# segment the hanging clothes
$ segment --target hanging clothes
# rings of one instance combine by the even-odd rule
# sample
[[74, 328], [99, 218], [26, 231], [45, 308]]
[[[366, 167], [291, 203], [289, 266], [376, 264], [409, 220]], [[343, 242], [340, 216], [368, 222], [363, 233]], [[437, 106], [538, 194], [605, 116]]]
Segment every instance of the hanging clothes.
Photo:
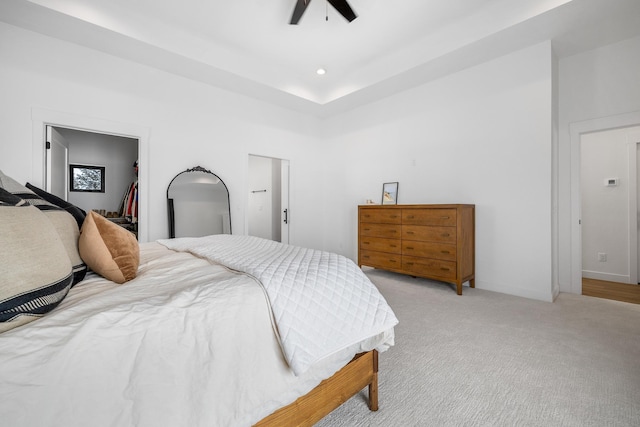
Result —
[[138, 182], [137, 178], [138, 174], [138, 159], [133, 163], [133, 167], [136, 178], [137, 179], [128, 186], [120, 207], [120, 217], [125, 217], [131, 224], [137, 224], [138, 220]]
[[138, 181], [136, 180], [128, 186], [122, 201], [120, 211], [120, 216], [125, 218], [132, 223], [137, 223], [138, 217]]

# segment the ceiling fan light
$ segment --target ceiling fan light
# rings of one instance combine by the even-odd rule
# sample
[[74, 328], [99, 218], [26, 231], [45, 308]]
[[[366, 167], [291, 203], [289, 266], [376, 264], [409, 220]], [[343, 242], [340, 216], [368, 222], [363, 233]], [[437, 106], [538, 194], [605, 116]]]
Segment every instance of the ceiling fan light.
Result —
[[326, 74], [326, 69], [321, 67], [316, 70], [316, 72], [318, 75], [322, 75]]

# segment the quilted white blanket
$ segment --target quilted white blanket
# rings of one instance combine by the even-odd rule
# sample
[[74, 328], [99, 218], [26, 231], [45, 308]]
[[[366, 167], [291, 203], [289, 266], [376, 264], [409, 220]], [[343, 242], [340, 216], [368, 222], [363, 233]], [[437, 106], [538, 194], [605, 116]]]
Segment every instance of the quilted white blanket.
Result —
[[351, 260], [338, 254], [299, 247], [250, 236], [228, 235], [214, 235], [205, 237], [159, 240], [160, 243], [173, 250], [189, 252], [195, 255], [251, 275], [262, 283], [269, 298], [282, 349], [288, 364], [296, 375], [304, 373], [312, 364], [345, 348], [389, 329], [397, 324], [398, 320], [378, 290]]

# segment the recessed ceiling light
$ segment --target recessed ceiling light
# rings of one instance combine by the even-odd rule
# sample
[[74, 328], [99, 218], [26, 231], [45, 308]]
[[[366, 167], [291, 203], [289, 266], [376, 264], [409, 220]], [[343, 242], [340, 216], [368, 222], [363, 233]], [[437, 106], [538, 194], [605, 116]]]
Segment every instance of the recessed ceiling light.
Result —
[[326, 74], [326, 69], [322, 68], [318, 68], [316, 71], [316, 72], [318, 75], [322, 75]]

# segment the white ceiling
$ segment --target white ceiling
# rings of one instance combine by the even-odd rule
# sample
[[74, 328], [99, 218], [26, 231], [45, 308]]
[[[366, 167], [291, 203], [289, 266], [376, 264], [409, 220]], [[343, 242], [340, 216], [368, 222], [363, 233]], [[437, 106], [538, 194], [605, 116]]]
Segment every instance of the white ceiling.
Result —
[[[186, 77], [286, 107], [322, 116], [329, 116], [544, 40], [552, 40], [557, 55], [562, 57], [640, 34], [640, 0], [348, 0], [359, 17], [350, 24], [323, 0], [313, 0], [297, 26], [288, 25], [296, 0], [1, 0], [0, 20], [35, 31], [159, 68]], [[319, 76], [314, 72], [319, 66], [327, 69], [327, 75]]]

